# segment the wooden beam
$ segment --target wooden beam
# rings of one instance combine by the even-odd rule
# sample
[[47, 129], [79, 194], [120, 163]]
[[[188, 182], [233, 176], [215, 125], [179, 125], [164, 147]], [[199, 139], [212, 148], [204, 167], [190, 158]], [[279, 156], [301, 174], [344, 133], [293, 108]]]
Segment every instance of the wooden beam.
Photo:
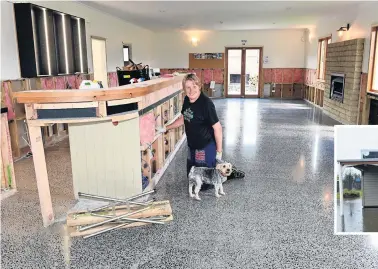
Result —
[[170, 78], [162, 78], [128, 85], [105, 89], [85, 90], [33, 90], [14, 93], [18, 103], [65, 103], [80, 102], [105, 101], [123, 99], [129, 99], [144, 96], [151, 93], [159, 91], [164, 88], [175, 85], [183, 79], [182, 75]]
[[33, 107], [35, 109], [64, 109], [83, 108], [87, 108], [98, 107], [98, 103], [100, 103], [95, 101], [93, 102], [86, 102], [68, 103], [56, 103], [38, 104], [34, 104]]
[[34, 120], [38, 119], [37, 111], [35, 110], [35, 106], [34, 106], [31, 104], [25, 104], [26, 119], [30, 120]]
[[33, 159], [36, 177], [41, 210], [44, 228], [50, 225], [54, 222], [54, 216], [51, 198], [48, 178], [46, 164], [45, 155], [42, 140], [41, 128], [36, 126], [28, 126], [32, 153], [33, 153]]
[[138, 97], [136, 98], [125, 99], [115, 100], [107, 101], [107, 105], [110, 106], [123, 105], [125, 104], [138, 103], [142, 101], [142, 97]]
[[50, 126], [51, 124], [58, 123], [64, 123], [68, 124], [77, 123], [84, 123], [97, 122], [110, 121], [114, 122], [118, 121], [119, 122], [135, 118], [139, 116], [139, 113], [135, 111], [130, 111], [132, 112], [127, 112], [125, 113], [112, 115], [105, 117], [99, 117], [77, 118], [60, 118], [56, 119], [54, 118], [50, 119], [46, 119], [28, 120], [28, 125], [31, 126]]

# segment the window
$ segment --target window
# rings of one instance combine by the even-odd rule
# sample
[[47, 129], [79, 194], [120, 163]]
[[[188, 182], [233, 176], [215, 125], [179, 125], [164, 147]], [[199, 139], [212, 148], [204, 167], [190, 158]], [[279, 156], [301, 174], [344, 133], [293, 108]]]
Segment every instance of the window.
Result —
[[328, 44], [332, 43], [331, 42], [331, 36], [330, 36], [320, 39], [319, 38], [318, 49], [318, 71], [317, 78], [321, 80], [325, 80], [326, 66], [326, 55]]
[[374, 91], [378, 92], [378, 26], [372, 28], [371, 42], [370, 53], [369, 65], [368, 84], [368, 91]]
[[131, 56], [131, 45], [125, 45], [124, 43], [123, 48], [123, 54], [124, 66], [128, 65], [130, 62], [129, 63]]

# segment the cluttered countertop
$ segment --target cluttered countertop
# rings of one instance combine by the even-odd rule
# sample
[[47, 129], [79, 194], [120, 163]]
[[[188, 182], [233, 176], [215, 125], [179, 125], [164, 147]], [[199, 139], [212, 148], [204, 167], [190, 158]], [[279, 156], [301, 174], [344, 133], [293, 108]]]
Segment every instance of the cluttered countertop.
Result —
[[15, 97], [18, 103], [54, 103], [77, 102], [100, 101], [104, 101], [122, 99], [141, 97], [170, 86], [182, 81], [184, 74], [178, 74], [141, 82], [116, 87], [106, 88], [87, 89], [61, 90], [32, 90], [19, 92], [15, 93]]

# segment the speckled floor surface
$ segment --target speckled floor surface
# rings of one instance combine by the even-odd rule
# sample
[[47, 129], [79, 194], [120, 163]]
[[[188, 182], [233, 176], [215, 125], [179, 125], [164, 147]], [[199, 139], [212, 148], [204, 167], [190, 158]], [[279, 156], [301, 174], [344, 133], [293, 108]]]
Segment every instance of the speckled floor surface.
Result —
[[[333, 236], [333, 124], [337, 124], [316, 109], [302, 101], [242, 100], [214, 100], [224, 129], [224, 157], [246, 172], [246, 179], [226, 182], [224, 186], [226, 196], [216, 199], [212, 190], [201, 193], [202, 202], [189, 199], [185, 171], [186, 146], [182, 147], [157, 187], [158, 199], [170, 199], [173, 208], [174, 220], [166, 226], [152, 226], [114, 231], [89, 239], [75, 238], [71, 240], [64, 236], [63, 226], [58, 223], [47, 229], [41, 228], [41, 223], [38, 199], [31, 160], [24, 160], [16, 165], [16, 173], [20, 185], [25, 184], [17, 194], [2, 202], [2, 268], [149, 268], [291, 268], [378, 268], [378, 244], [370, 236]], [[60, 215], [73, 206], [71, 183], [69, 179], [70, 173], [68, 149], [64, 147], [47, 151], [50, 178], [55, 178], [51, 184], [55, 212]]]

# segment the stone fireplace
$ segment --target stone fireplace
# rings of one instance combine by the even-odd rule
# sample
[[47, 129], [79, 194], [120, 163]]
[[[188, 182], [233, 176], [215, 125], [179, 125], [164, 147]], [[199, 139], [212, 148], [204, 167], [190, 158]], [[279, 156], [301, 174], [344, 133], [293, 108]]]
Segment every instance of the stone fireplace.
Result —
[[364, 46], [364, 39], [355, 39], [346, 41], [329, 44], [327, 49], [326, 64], [326, 78], [323, 108], [324, 112], [336, 120], [344, 124], [357, 124], [359, 95], [360, 93], [360, 85]]

